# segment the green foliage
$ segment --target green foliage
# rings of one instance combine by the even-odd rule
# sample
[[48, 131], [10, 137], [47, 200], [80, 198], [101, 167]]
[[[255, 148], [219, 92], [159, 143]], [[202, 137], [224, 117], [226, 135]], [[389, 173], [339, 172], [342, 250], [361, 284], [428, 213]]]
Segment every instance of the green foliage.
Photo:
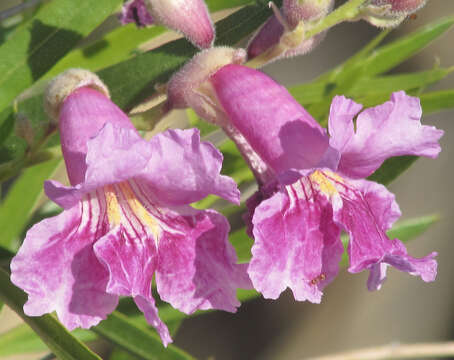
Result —
[[53, 160], [39, 164], [33, 167], [26, 169], [14, 183], [8, 192], [6, 197], [0, 205], [0, 227], [2, 230], [2, 235], [0, 239], [0, 246], [14, 250], [13, 241], [18, 238], [31, 215], [36, 202], [43, 193], [43, 184], [45, 180], [49, 179], [57, 167], [62, 162], [58, 158]]
[[9, 278], [9, 274], [4, 270], [0, 268], [0, 300], [16, 312], [34, 331], [48, 346], [57, 357], [63, 360], [78, 360], [82, 359], [87, 360], [101, 360], [98, 356], [87, 348], [83, 343], [69, 333], [64, 326], [59, 323], [52, 315], [46, 315], [39, 317], [28, 317], [23, 312], [23, 307], [27, 295], [12, 284]]
[[120, 4], [122, 0], [100, 0], [96, 1], [84, 0], [78, 1], [76, 5], [73, 0], [60, 0], [56, 2], [50, 2], [41, 7], [36, 15], [17, 29], [6, 42], [0, 45], [0, 72], [2, 76], [0, 83], [0, 110], [7, 106], [22, 91], [31, 85], [42, 76], [63, 56], [69, 51], [83, 38], [104, 20]]
[[138, 326], [126, 316], [118, 312], [114, 312], [105, 320], [98, 325], [94, 330], [97, 333], [128, 352], [143, 359], [156, 360], [165, 360], [170, 359], [174, 360], [193, 359], [190, 355], [172, 345], [164, 348], [159, 337], [156, 333], [144, 328]]

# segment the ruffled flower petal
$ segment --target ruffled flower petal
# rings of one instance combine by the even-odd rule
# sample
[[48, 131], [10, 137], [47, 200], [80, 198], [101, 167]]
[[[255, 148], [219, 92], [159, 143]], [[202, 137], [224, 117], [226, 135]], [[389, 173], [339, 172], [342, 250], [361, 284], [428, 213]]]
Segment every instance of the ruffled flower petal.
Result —
[[94, 250], [98, 258], [108, 270], [109, 274], [109, 280], [106, 291], [112, 294], [123, 296], [131, 296], [134, 300], [141, 311], [143, 311], [148, 322], [158, 331], [165, 346], [172, 341], [168, 330], [165, 324], [160, 320], [154, 300], [151, 294], [151, 284], [157, 261], [157, 253], [155, 245], [155, 239], [146, 236], [138, 237], [130, 231], [126, 230], [123, 226], [118, 226], [95, 244]]
[[356, 123], [356, 132], [353, 131], [352, 119], [360, 109], [359, 105], [343, 97], [337, 97], [332, 103], [330, 116], [329, 129], [332, 137], [329, 143], [342, 153], [338, 169], [340, 173], [352, 178], [364, 178], [370, 175], [379, 168], [385, 159], [395, 156], [408, 155], [423, 156], [433, 158], [437, 156], [441, 149], [438, 141], [444, 132], [431, 126], [422, 126], [420, 120], [422, 112], [418, 98], [408, 96], [403, 91], [392, 94], [390, 101], [378, 106], [364, 110], [358, 117]]
[[103, 214], [103, 210], [96, 198], [85, 199], [79, 204], [55, 217], [46, 219], [32, 227], [28, 232], [23, 244], [11, 264], [11, 278], [12, 282], [29, 294], [28, 300], [24, 307], [24, 312], [30, 316], [38, 316], [56, 311], [59, 319], [69, 330], [79, 327], [88, 328], [97, 324], [116, 308], [118, 296], [106, 293], [108, 274], [105, 268], [97, 259], [93, 251], [92, 245], [101, 229]]
[[261, 72], [239, 65], [227, 65], [215, 73], [211, 78], [218, 99], [233, 125], [244, 137], [259, 156], [278, 173], [293, 168], [301, 169], [314, 167], [318, 164], [329, 147], [329, 141], [325, 131], [300, 104], [296, 102], [285, 88]]
[[178, 209], [182, 214], [175, 213], [172, 217], [168, 216], [165, 221], [168, 229], [164, 231], [158, 243], [159, 261], [156, 273], [156, 280], [158, 292], [163, 300], [167, 301], [174, 307], [188, 314], [200, 309], [217, 309], [234, 312], [240, 304], [236, 297], [236, 288], [252, 288], [246, 270], [246, 265], [236, 264], [237, 259], [233, 248], [228, 241], [229, 224], [223, 216], [213, 211], [197, 211], [190, 208]]
[[255, 210], [252, 218], [255, 242], [252, 248], [252, 257], [248, 271], [255, 288], [267, 298], [276, 299], [286, 287], [290, 287], [296, 299], [300, 301], [307, 300], [318, 304], [321, 300], [323, 288], [337, 275], [343, 248], [340, 238], [340, 230], [332, 221], [332, 209], [325, 196], [321, 195], [314, 190], [308, 178], [304, 177], [286, 187], [286, 191], [278, 192], [268, 199], [263, 201]]
[[[365, 270], [371, 270], [368, 286], [370, 290], [379, 289], [386, 277], [386, 265], [390, 265], [402, 271], [419, 276], [425, 281], [434, 281], [436, 274], [436, 261], [432, 258], [437, 254], [433, 253], [419, 260], [408, 255], [405, 247], [398, 239], [390, 240], [385, 232], [391, 225], [400, 213], [392, 195], [380, 185], [360, 180], [353, 183], [346, 180], [340, 181], [327, 176], [340, 193], [343, 203], [342, 207], [334, 211], [334, 221], [349, 233], [350, 239], [348, 249], [350, 261], [349, 271], [355, 273]], [[357, 184], [361, 182], [365, 182], [361, 187]]]
[[149, 192], [154, 194], [155, 198], [160, 202], [167, 205], [185, 205], [199, 200], [210, 194], [214, 194], [239, 205], [240, 193], [233, 179], [220, 174], [223, 158], [221, 153], [210, 143], [200, 141], [200, 133], [196, 128], [187, 130], [168, 130], [152, 138], [149, 144], [153, 155], [150, 159], [146, 169], [140, 177], [141, 181], [149, 186]]
[[182, 130], [169, 130], [154, 137], [148, 142], [142, 139], [136, 131], [112, 126], [111, 124], [106, 124], [99, 134], [88, 142], [88, 151], [86, 157], [87, 168], [84, 182], [73, 187], [66, 187], [54, 181], [46, 182], [45, 187], [46, 194], [54, 201], [65, 208], [69, 208], [79, 201], [84, 194], [106, 185], [127, 180], [134, 177], [140, 179], [149, 192], [154, 194], [155, 200], [167, 205], [177, 205], [188, 204], [199, 200], [210, 194], [214, 194], [238, 204], [240, 195], [239, 191], [234, 180], [229, 177], [220, 174], [223, 158], [221, 153], [210, 143], [200, 141], [200, 135], [198, 129]]

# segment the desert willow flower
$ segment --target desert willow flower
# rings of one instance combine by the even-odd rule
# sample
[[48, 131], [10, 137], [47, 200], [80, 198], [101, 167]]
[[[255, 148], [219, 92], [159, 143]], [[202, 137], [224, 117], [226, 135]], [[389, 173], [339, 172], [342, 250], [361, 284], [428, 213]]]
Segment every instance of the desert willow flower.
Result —
[[58, 122], [64, 159], [71, 186], [66, 187], [55, 181], [45, 182], [45, 191], [48, 197], [64, 209], [60, 215], [43, 220], [30, 229], [18, 253], [11, 263], [12, 281], [29, 295], [23, 310], [28, 316], [37, 316], [55, 311], [59, 319], [70, 330], [79, 327], [88, 328], [96, 324], [116, 308], [119, 296], [131, 296], [150, 324], [156, 328], [166, 346], [171, 340], [167, 327], [160, 319], [151, 291], [153, 275], [160, 298], [188, 314], [200, 309], [219, 309], [234, 312], [240, 304], [236, 297], [237, 287], [251, 287], [245, 265], [237, 265], [235, 251], [228, 241], [229, 225], [225, 217], [213, 210], [197, 210], [188, 205], [212, 193], [239, 204], [239, 193], [234, 180], [221, 174], [222, 154], [208, 142], [201, 142], [198, 130], [168, 130], [155, 136], [149, 142], [142, 139], [128, 118], [109, 98], [107, 89], [95, 75], [83, 70], [71, 70], [59, 76], [51, 83], [46, 96], [48, 113]]
[[[180, 88], [178, 94], [169, 94], [169, 99], [181, 97], [184, 92], [185, 103], [193, 108], [202, 117], [221, 126], [234, 141], [257, 178], [259, 189], [247, 202], [248, 212], [245, 217], [249, 233], [255, 240], [248, 272], [255, 288], [268, 298], [277, 298], [287, 287], [291, 288], [297, 300], [321, 301], [323, 288], [337, 276], [343, 248], [340, 236], [342, 229], [349, 234], [348, 255], [350, 273], [369, 271], [368, 289], [373, 290], [379, 289], [385, 279], [388, 265], [420, 277], [425, 281], [433, 281], [436, 276], [435, 252], [421, 258], [413, 258], [400, 240], [387, 238], [386, 232], [401, 215], [394, 196], [383, 185], [366, 180], [387, 158], [403, 155], [425, 156], [435, 158], [440, 151], [439, 139], [444, 132], [431, 126], [422, 125], [420, 121], [422, 113], [419, 99], [400, 92], [392, 94], [390, 102], [362, 111], [362, 106], [342, 96], [336, 96], [332, 101], [329, 119], [329, 135], [290, 94], [287, 90], [263, 73], [240, 65], [230, 64], [214, 70], [204, 83], [194, 83], [185, 89]], [[195, 64], [190, 64], [181, 71], [188, 73]]]

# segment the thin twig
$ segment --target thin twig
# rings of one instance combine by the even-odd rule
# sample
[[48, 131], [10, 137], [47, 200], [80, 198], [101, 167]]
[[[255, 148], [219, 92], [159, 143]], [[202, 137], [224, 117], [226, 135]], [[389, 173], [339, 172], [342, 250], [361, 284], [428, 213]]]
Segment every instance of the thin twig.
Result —
[[0, 21], [2, 21], [19, 13], [27, 9], [36, 5], [43, 0], [31, 0], [29, 1], [28, 1], [12, 7], [0, 12]]
[[393, 344], [370, 348], [356, 350], [349, 352], [341, 353], [319, 357], [310, 358], [307, 360], [371, 360], [394, 359], [410, 359], [442, 357], [447, 357], [454, 356], [454, 342], [441, 342], [439, 343], [400, 344]]

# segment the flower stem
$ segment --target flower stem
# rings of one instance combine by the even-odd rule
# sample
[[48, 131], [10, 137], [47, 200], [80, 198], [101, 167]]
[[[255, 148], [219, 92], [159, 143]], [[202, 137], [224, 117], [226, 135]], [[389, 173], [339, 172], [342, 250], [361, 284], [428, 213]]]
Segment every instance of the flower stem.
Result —
[[454, 342], [443, 342], [439, 343], [430, 343], [408, 344], [393, 344], [377, 347], [357, 350], [343, 353], [311, 358], [309, 360], [371, 360], [394, 359], [436, 358], [437, 357], [452, 357], [454, 354]]

